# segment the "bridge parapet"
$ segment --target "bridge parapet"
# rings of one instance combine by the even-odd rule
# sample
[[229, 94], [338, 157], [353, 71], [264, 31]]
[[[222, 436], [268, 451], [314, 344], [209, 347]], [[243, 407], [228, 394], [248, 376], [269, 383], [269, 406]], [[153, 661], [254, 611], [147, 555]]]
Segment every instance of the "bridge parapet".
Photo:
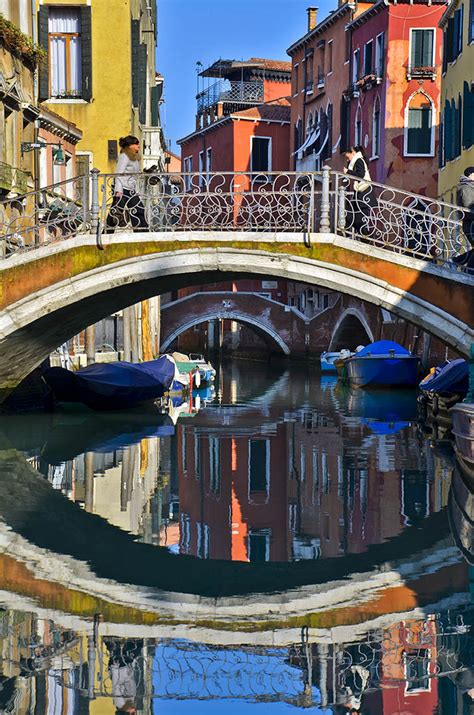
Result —
[[342, 236], [389, 251], [435, 263], [450, 271], [470, 270], [460, 257], [469, 255], [469, 243], [462, 229], [465, 216], [462, 208], [442, 201], [373, 182], [364, 182], [324, 167], [323, 172], [213, 173], [143, 173], [132, 175], [100, 174], [94, 169], [89, 176], [78, 177], [44, 189], [0, 202], [0, 255], [5, 258], [12, 254], [90, 233], [96, 236], [98, 247], [102, 248], [102, 234], [134, 231], [143, 233], [205, 231], [261, 233], [298, 233], [307, 246], [315, 232]]

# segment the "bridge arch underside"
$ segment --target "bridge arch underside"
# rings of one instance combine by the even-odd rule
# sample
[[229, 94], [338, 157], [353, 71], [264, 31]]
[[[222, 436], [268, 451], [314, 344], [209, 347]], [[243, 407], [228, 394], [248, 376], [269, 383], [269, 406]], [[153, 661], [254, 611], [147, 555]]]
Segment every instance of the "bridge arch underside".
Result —
[[354, 351], [357, 346], [364, 345], [374, 341], [374, 335], [364, 316], [357, 309], [349, 308], [343, 314], [338, 321], [334, 329], [330, 343], [329, 350], [336, 352], [344, 349], [348, 349]]
[[226, 311], [225, 315], [218, 316], [213, 313], [204, 314], [196, 318], [185, 322], [163, 339], [162, 338], [161, 348], [163, 352], [167, 351], [178, 337], [195, 326], [220, 318], [233, 321], [251, 328], [261, 337], [262, 337], [269, 347], [272, 345], [280, 352], [289, 357], [291, 351], [287, 344], [275, 329], [260, 319], [235, 311]]
[[[58, 346], [88, 326], [121, 309], [147, 298], [184, 287], [246, 277], [277, 278], [297, 281], [346, 293], [380, 306], [435, 335], [462, 354], [468, 355], [474, 331], [462, 321], [441, 308], [426, 301], [409, 291], [388, 285], [386, 281], [337, 265], [304, 257], [261, 250], [225, 248], [198, 248], [133, 256], [129, 259], [98, 265], [97, 249], [91, 244], [91, 262], [94, 268], [55, 283], [8, 305], [0, 313], [0, 401], [13, 389]], [[17, 265], [15, 274], [8, 280], [25, 281]], [[32, 273], [25, 259], [24, 277]], [[59, 253], [52, 259], [61, 262], [63, 254]]]

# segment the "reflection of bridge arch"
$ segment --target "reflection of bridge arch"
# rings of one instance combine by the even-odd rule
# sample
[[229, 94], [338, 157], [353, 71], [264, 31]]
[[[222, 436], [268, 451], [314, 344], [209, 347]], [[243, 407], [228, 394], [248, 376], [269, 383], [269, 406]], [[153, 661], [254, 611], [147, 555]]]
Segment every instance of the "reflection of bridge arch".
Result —
[[337, 351], [346, 348], [353, 350], [360, 344], [366, 344], [374, 341], [374, 335], [365, 317], [360, 310], [353, 308], [348, 308], [340, 317], [333, 331], [329, 349], [331, 351]]
[[228, 311], [218, 316], [214, 313], [205, 314], [184, 323], [165, 338], [161, 346], [163, 352], [167, 350], [176, 338], [183, 333], [199, 324], [221, 318], [253, 326], [273, 339], [285, 355], [290, 355], [290, 350], [288, 346], [277, 332], [269, 325], [262, 320], [257, 318], [234, 311]]

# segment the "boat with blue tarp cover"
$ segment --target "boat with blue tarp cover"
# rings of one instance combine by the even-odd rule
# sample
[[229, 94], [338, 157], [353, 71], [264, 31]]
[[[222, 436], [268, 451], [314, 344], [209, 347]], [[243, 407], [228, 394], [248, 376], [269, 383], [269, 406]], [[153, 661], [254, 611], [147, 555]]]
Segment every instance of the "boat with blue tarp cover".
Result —
[[141, 363], [119, 362], [94, 364], [73, 372], [61, 367], [48, 368], [42, 376], [52, 390], [55, 397], [59, 402], [82, 402], [93, 409], [100, 410], [108, 410], [127, 409], [141, 403], [158, 399], [178, 384], [185, 387], [172, 356], [165, 355], [157, 359]]
[[400, 387], [417, 386], [418, 380], [419, 358], [410, 353], [406, 348], [393, 341], [387, 340], [380, 340], [370, 344], [346, 360], [346, 367], [348, 380], [353, 386], [362, 387]]
[[441, 365], [432, 369], [428, 375], [420, 382], [419, 387], [422, 392], [436, 393], [443, 396], [458, 395], [459, 399], [463, 399], [466, 395], [469, 388], [469, 366], [466, 360], [460, 358], [450, 361], [446, 361]]

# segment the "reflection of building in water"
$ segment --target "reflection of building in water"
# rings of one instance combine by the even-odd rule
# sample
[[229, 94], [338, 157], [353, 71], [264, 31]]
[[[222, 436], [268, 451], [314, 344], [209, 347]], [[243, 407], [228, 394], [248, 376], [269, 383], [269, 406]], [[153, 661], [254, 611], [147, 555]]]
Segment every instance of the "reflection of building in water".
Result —
[[147, 543], [158, 543], [162, 517], [163, 494], [169, 492], [169, 450], [163, 453], [159, 438], [152, 437], [110, 452], [87, 452], [72, 459], [58, 464], [40, 464], [41, 471], [46, 474], [51, 486], [89, 511], [96, 513], [122, 529], [138, 535]]
[[239, 409], [229, 407], [227, 412], [209, 414], [206, 424], [178, 426], [176, 454], [180, 501], [180, 551], [201, 557], [256, 561], [318, 558], [363, 552], [369, 546], [396, 536], [408, 525], [414, 525], [446, 504], [449, 468], [426, 468], [414, 428], [408, 426], [399, 434], [377, 434], [359, 420], [353, 421], [307, 408], [272, 419], [264, 414], [239, 415]]

